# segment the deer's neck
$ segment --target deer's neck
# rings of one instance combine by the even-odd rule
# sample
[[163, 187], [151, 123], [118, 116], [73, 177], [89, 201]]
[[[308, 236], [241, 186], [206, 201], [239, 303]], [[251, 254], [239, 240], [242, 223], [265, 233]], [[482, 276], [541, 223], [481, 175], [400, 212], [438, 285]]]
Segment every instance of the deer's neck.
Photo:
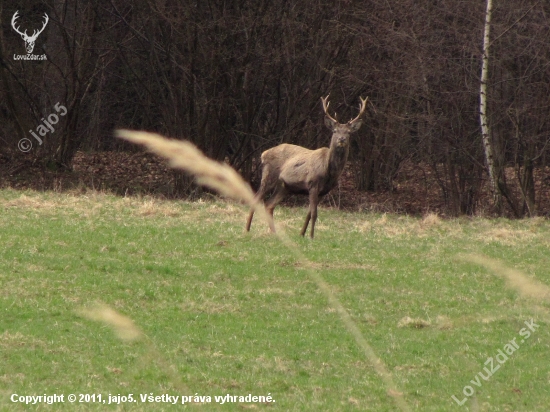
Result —
[[335, 186], [343, 170], [348, 158], [349, 152], [349, 144], [343, 147], [339, 147], [335, 144], [331, 144], [329, 152], [327, 170], [327, 178], [329, 186]]

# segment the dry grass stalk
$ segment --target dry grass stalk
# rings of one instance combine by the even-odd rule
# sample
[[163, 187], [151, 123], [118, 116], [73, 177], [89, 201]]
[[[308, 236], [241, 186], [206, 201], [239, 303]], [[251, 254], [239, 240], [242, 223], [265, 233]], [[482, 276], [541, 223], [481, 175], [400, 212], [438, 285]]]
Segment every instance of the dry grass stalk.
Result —
[[[131, 142], [144, 145], [155, 153], [169, 159], [171, 166], [185, 171], [194, 175], [198, 183], [208, 186], [223, 195], [246, 203], [254, 209], [256, 213], [269, 224], [273, 224], [272, 218], [265, 210], [262, 203], [256, 202], [251, 188], [234, 169], [227, 165], [216, 162], [206, 157], [192, 144], [188, 142], [167, 139], [160, 135], [151, 133], [125, 130], [118, 130], [115, 135]], [[312, 269], [311, 264], [295, 243], [279, 228], [276, 235], [280, 240], [294, 255], [302, 265], [308, 267], [308, 273], [328, 299], [330, 305], [336, 310], [347, 329], [355, 339], [358, 346], [362, 348], [367, 358], [373, 366], [385, 384], [388, 395], [392, 397], [401, 411], [406, 411], [410, 410], [403, 397], [403, 393], [397, 389], [390, 373], [382, 361], [376, 355], [349, 314], [331, 290], [320, 274]]]
[[498, 261], [481, 255], [466, 255], [464, 259], [485, 267], [490, 270], [496, 275], [500, 276], [506, 279], [508, 286], [518, 291], [523, 298], [530, 298], [539, 301], [543, 301], [550, 302], [550, 287], [542, 283], [535, 279], [529, 277], [517, 270], [509, 268]]
[[98, 304], [90, 308], [84, 308], [79, 311], [80, 315], [91, 320], [103, 322], [105, 324], [112, 327], [118, 337], [123, 340], [130, 341], [136, 340], [142, 336], [142, 332], [138, 328], [131, 319], [119, 313], [108, 306], [103, 304]]
[[[91, 320], [101, 322], [111, 327], [119, 339], [126, 341], [134, 341], [141, 338], [147, 338], [135, 324], [132, 319], [119, 313], [107, 305], [98, 303], [88, 308], [82, 308], [77, 313], [82, 316]], [[149, 339], [145, 339], [148, 350], [142, 359], [143, 363], [155, 363], [160, 366], [163, 371], [170, 377], [178, 390], [183, 393], [190, 393], [189, 389], [185, 384], [181, 382], [180, 377], [175, 373], [173, 368], [165, 361], [154, 345]]]
[[134, 143], [144, 145], [151, 151], [169, 160], [169, 166], [183, 170], [195, 177], [197, 183], [208, 187], [227, 197], [247, 203], [269, 224], [272, 220], [271, 216], [267, 214], [263, 205], [255, 201], [252, 189], [233, 168], [226, 164], [217, 162], [207, 157], [194, 145], [187, 141], [168, 139], [158, 134], [140, 131], [116, 130], [116, 136]]
[[143, 145], [153, 152], [168, 159], [170, 166], [181, 169], [195, 176], [199, 184], [207, 186], [228, 197], [243, 201], [249, 204], [254, 203], [254, 194], [248, 184], [244, 182], [238, 173], [228, 165], [214, 161], [205, 156], [197, 147], [188, 141], [184, 141], [167, 139], [160, 135], [141, 131], [119, 130], [115, 133], [119, 137], [134, 143]]

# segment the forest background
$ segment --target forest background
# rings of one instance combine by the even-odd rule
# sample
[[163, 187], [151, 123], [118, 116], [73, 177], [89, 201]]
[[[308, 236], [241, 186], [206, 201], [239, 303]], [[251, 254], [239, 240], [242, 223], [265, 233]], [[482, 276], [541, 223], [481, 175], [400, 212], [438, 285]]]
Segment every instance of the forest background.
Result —
[[[356, 114], [360, 96], [370, 97], [366, 125], [353, 138], [347, 181], [359, 193], [397, 193], [408, 175], [423, 176], [437, 194], [433, 205], [423, 205], [451, 216], [485, 213], [518, 217], [550, 214], [550, 155], [548, 144], [550, 137], [550, 2], [540, 1], [493, 2], [487, 88], [487, 113], [501, 203], [490, 196], [489, 177], [480, 124], [480, 86], [486, 6], [485, 1], [423, 0], [337, 0], [215, 0], [193, 1], [143, 0], [130, 3], [116, 0], [82, 1], [19, 1], [0, 4], [0, 163], [3, 185], [13, 185], [32, 166], [58, 178], [74, 171], [82, 153], [113, 154], [139, 150], [113, 137], [114, 128], [143, 129], [194, 142], [211, 158], [228, 162], [255, 186], [258, 181], [257, 159], [263, 150], [284, 142], [315, 148], [328, 145], [329, 132], [323, 129], [320, 97], [330, 93], [331, 107], [343, 122]], [[45, 13], [50, 19], [36, 40], [34, 54], [47, 56], [47, 60], [20, 60], [15, 57], [26, 53], [25, 44], [10, 22], [18, 11], [17, 27], [30, 33], [43, 27]], [[154, 183], [171, 196], [188, 196], [197, 190], [188, 177], [167, 171], [167, 181]], [[31, 135], [58, 106], [68, 109], [40, 143]], [[32, 149], [17, 147], [24, 138], [32, 143]], [[34, 172], [25, 179], [39, 178]]]

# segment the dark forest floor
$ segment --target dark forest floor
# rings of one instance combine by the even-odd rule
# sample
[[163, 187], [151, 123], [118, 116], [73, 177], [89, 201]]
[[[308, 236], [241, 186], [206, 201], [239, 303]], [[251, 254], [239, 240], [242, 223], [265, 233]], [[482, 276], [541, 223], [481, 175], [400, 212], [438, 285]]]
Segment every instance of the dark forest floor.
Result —
[[[44, 166], [34, 157], [20, 158], [16, 161], [6, 156], [0, 156], [0, 187], [10, 187], [16, 189], [23, 189], [65, 191], [81, 191], [94, 190], [111, 192], [117, 195], [148, 195], [166, 198], [175, 198], [174, 192], [175, 174], [167, 166], [163, 160], [149, 153], [107, 152], [88, 153], [78, 152], [74, 159], [72, 171], [54, 171]], [[385, 213], [401, 213], [415, 215], [425, 215], [432, 212], [446, 217], [452, 214], [444, 198], [440, 187], [429, 166], [409, 162], [402, 165], [393, 183], [393, 190], [366, 192], [356, 190], [352, 168], [349, 163], [340, 180], [340, 185], [322, 200], [322, 205], [353, 211], [371, 211]], [[547, 178], [542, 178], [540, 173], [536, 173], [537, 206], [540, 215], [550, 216], [550, 185]], [[490, 215], [490, 208], [485, 206], [490, 204], [490, 196], [486, 188], [480, 195], [476, 205], [476, 215]], [[307, 203], [307, 198], [292, 196], [284, 202], [288, 205], [301, 205]], [[205, 192], [199, 192], [196, 196], [206, 197], [211, 195]], [[514, 171], [510, 169], [509, 174], [512, 179]], [[522, 195], [516, 189], [516, 196]]]

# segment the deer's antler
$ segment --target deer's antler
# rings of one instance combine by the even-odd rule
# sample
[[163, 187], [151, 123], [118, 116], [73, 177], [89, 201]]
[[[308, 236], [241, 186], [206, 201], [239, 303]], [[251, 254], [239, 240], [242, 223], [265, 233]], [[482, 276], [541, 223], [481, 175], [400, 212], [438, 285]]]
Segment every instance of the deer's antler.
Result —
[[361, 96], [360, 98], [361, 102], [359, 110], [359, 114], [354, 119], [349, 121], [348, 124], [350, 124], [350, 125], [358, 121], [363, 114], [367, 106], [368, 98], [368, 97], [364, 99]]
[[330, 95], [330, 94], [325, 97], [321, 97], [322, 102], [324, 111], [326, 116], [331, 120], [337, 124], [339, 123], [336, 119], [331, 116], [328, 111], [328, 107], [330, 103], [330, 102], [327, 101]]

